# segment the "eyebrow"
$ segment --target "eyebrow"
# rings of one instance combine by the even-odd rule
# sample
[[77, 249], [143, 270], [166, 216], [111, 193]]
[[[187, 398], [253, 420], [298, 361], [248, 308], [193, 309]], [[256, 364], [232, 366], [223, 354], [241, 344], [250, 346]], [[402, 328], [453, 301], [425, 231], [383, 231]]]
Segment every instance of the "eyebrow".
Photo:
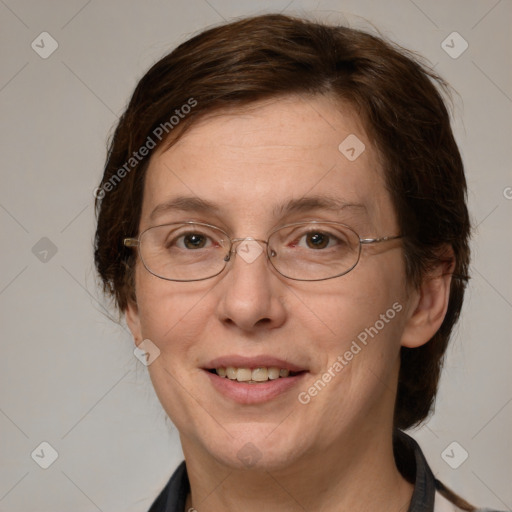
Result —
[[367, 213], [367, 209], [365, 205], [361, 203], [348, 202], [338, 198], [327, 196], [317, 196], [310, 196], [297, 199], [291, 199], [285, 204], [276, 206], [273, 211], [274, 215], [277, 216], [287, 213], [297, 213], [306, 212], [312, 210], [325, 210], [337, 212], [344, 210], [353, 210]]
[[[338, 198], [317, 195], [299, 198], [290, 200], [280, 205], [276, 205], [273, 209], [273, 213], [276, 217], [284, 214], [305, 212], [313, 210], [325, 210], [337, 212], [344, 210], [353, 210], [367, 213], [367, 209], [365, 205], [361, 203], [348, 202]], [[164, 213], [175, 211], [180, 212], [219, 213], [221, 209], [220, 205], [197, 197], [179, 196], [156, 206], [152, 211], [149, 218], [151, 220]]]
[[179, 196], [158, 205], [154, 208], [148, 218], [152, 220], [156, 217], [164, 213], [175, 211], [190, 212], [209, 212], [218, 213], [220, 207], [212, 202], [196, 197]]

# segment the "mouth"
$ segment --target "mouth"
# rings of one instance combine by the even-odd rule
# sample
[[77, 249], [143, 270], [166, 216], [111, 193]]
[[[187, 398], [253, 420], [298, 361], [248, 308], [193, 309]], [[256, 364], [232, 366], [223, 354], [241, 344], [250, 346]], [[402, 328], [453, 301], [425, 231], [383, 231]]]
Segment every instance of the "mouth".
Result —
[[239, 368], [231, 366], [223, 367], [207, 369], [207, 371], [222, 378], [226, 378], [232, 381], [241, 382], [251, 384], [258, 384], [283, 378], [294, 377], [305, 372], [305, 370], [299, 371], [292, 371], [286, 368], [280, 368], [276, 366], [266, 367], [263, 366], [254, 368], [244, 367]]
[[265, 356], [250, 358], [243, 356], [230, 356], [216, 359], [209, 362], [203, 370], [213, 389], [225, 399], [226, 398], [243, 405], [256, 404], [270, 401], [280, 396], [284, 396], [301, 382], [308, 372], [305, 368], [281, 359]]

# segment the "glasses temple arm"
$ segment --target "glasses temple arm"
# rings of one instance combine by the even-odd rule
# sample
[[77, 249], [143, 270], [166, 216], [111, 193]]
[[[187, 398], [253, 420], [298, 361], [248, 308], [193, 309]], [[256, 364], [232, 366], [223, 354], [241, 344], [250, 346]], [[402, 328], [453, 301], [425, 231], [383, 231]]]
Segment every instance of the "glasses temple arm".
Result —
[[123, 241], [123, 245], [127, 247], [135, 247], [139, 246], [139, 240], [135, 238], [124, 238]]
[[377, 243], [388, 241], [401, 238], [404, 236], [402, 235], [396, 235], [394, 236], [389, 236], [378, 238], [374, 238], [360, 239], [360, 243], [362, 244], [366, 244]]

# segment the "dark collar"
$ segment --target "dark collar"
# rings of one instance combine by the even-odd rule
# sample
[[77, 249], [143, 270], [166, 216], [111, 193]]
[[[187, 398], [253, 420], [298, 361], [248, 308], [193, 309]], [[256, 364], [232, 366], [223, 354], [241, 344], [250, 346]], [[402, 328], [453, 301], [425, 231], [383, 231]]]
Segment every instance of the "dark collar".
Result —
[[393, 447], [397, 466], [400, 472], [409, 482], [414, 484], [414, 489], [410, 505], [407, 512], [433, 512], [436, 491], [435, 478], [426, 460], [418, 443], [411, 437], [399, 430], [395, 430], [393, 437]]
[[190, 491], [190, 485], [186, 469], [185, 461], [183, 461], [174, 472], [166, 486], [154, 502], [148, 512], [184, 512], [186, 503], [187, 496]]
[[[435, 479], [417, 442], [411, 437], [401, 431], [396, 430], [393, 437], [393, 447], [398, 469], [407, 480], [414, 484], [414, 489], [410, 505], [407, 512], [433, 512], [436, 488]], [[174, 472], [168, 483], [151, 507], [148, 512], [185, 512], [186, 497], [190, 491], [190, 485], [187, 474], [185, 461], [183, 461]]]

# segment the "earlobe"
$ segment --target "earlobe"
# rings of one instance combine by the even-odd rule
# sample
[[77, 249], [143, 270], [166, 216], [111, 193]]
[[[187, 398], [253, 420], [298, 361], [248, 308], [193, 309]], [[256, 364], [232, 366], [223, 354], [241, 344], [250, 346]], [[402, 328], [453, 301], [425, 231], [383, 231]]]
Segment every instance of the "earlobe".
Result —
[[143, 339], [141, 329], [139, 313], [137, 304], [129, 299], [126, 309], [124, 311], [127, 324], [131, 332], [136, 344]]
[[435, 334], [441, 326], [447, 312], [450, 294], [451, 281], [455, 265], [454, 251], [450, 248], [446, 249], [435, 268], [425, 276], [421, 285], [414, 295], [416, 303], [411, 309], [410, 316], [404, 328], [400, 345], [411, 348], [416, 348], [428, 342]]

